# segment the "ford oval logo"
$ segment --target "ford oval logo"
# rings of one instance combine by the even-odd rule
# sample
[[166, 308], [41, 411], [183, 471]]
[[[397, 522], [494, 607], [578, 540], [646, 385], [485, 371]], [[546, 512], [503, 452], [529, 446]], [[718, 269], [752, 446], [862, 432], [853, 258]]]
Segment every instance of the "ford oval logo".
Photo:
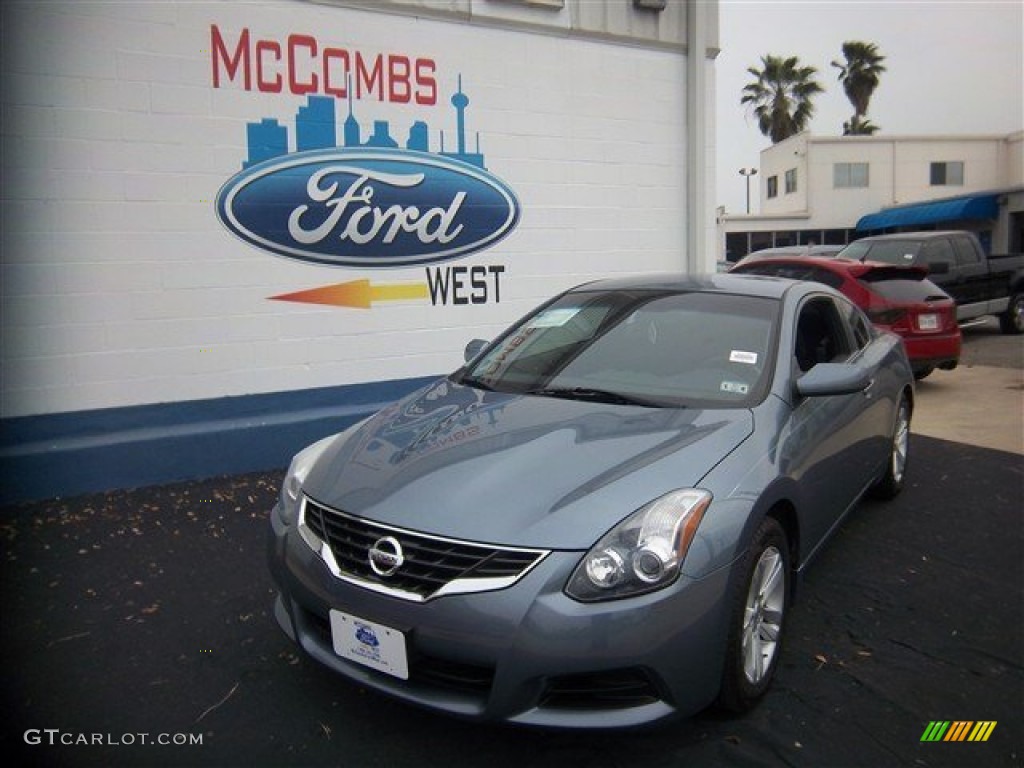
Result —
[[399, 149], [338, 148], [295, 153], [251, 166], [232, 177], [218, 192], [216, 207], [221, 223], [246, 242], [281, 256], [321, 264], [355, 267], [400, 267], [447, 261], [490, 247], [509, 234], [519, 221], [519, 204], [512, 190], [486, 170], [449, 157]]
[[376, 648], [380, 646], [380, 642], [372, 628], [364, 624], [357, 623], [355, 637], [361, 643], [372, 648]]

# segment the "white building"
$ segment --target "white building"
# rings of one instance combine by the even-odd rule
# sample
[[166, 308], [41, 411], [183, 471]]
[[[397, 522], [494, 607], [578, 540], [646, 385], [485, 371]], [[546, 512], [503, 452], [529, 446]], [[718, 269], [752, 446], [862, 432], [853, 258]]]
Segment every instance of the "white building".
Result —
[[492, 336], [538, 303], [579, 282], [615, 274], [705, 270], [715, 264], [713, 66], [718, 47], [717, 3], [704, 0], [284, 0], [177, 3], [54, 0], [0, 4], [3, 57], [1, 174], [3, 178], [0, 422], [3, 499], [61, 494], [284, 466], [295, 451], [460, 364], [467, 340]]
[[719, 231], [722, 260], [734, 261], [751, 251], [768, 247], [810, 243], [841, 245], [866, 234], [882, 230], [921, 228], [961, 228], [975, 230], [994, 252], [1021, 251], [1024, 215], [1024, 131], [1005, 136], [861, 136], [819, 137], [803, 132], [762, 151], [759, 173], [750, 180], [757, 180], [761, 214], [719, 216]]

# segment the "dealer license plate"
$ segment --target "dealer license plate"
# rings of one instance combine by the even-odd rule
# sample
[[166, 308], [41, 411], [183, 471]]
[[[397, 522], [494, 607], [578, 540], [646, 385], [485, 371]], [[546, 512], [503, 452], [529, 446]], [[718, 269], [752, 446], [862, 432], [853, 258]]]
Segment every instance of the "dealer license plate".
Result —
[[339, 656], [368, 667], [405, 680], [409, 677], [405, 637], [401, 631], [336, 610], [330, 610], [330, 617], [333, 648]]

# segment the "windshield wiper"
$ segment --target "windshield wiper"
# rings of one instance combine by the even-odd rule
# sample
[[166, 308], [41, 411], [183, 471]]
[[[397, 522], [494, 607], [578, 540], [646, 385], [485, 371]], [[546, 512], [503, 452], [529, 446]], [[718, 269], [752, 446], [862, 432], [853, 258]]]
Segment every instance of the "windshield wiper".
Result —
[[495, 388], [489, 384], [485, 383], [481, 378], [464, 375], [459, 378], [458, 383], [460, 384], [487, 391], [495, 391]]
[[555, 387], [551, 388], [541, 388], [527, 391], [526, 394], [533, 395], [553, 397], [628, 405], [636, 405], [648, 407], [665, 407], [661, 403], [633, 396], [607, 390], [582, 387], [566, 387], [560, 388]]

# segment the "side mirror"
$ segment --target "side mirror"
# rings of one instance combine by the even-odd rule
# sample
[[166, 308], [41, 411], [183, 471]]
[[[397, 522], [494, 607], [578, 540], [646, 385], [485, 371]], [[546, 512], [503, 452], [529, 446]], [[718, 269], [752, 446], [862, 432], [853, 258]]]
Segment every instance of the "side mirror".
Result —
[[481, 339], [475, 339], [468, 342], [464, 350], [464, 361], [468, 363], [477, 357], [488, 345], [488, 341]]
[[799, 395], [806, 397], [829, 396], [850, 394], [863, 391], [870, 385], [871, 379], [868, 371], [857, 365], [838, 363], [819, 363], [796, 381], [796, 390]]
[[948, 274], [951, 269], [950, 263], [945, 261], [929, 262], [928, 267], [929, 273], [935, 275], [941, 275]]

